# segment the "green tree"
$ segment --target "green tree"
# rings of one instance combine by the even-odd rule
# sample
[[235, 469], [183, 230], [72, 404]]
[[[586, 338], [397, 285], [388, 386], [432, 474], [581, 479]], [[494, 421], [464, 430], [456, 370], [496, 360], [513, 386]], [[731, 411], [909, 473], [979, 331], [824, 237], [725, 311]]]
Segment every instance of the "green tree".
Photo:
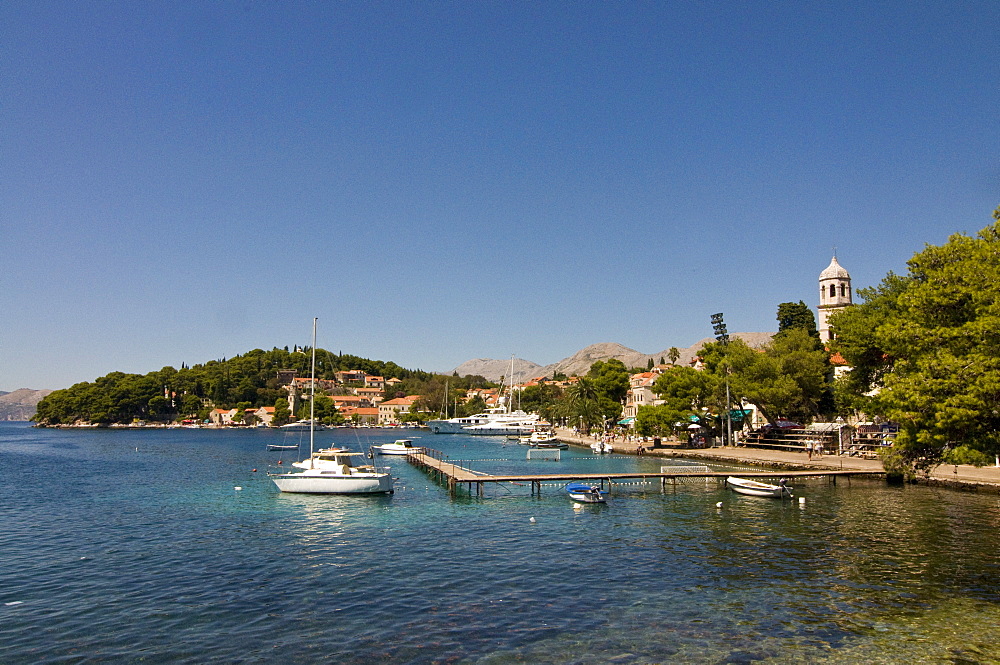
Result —
[[888, 275], [878, 287], [858, 291], [864, 301], [830, 317], [835, 338], [832, 344], [853, 369], [843, 379], [843, 395], [872, 414], [882, 415], [900, 424], [900, 431], [887, 462], [909, 475], [928, 471], [951, 458], [987, 460], [1000, 451], [1000, 245], [1000, 207], [993, 214], [995, 222], [972, 237], [960, 233], [951, 236], [943, 246], [927, 246], [909, 261], [907, 276]]
[[649, 419], [654, 422], [665, 422], [673, 424], [683, 421], [694, 422], [690, 417], [694, 416], [704, 426], [710, 426], [711, 422], [706, 417], [707, 413], [714, 409], [718, 412], [719, 408], [716, 397], [719, 393], [718, 379], [713, 373], [696, 370], [690, 367], [673, 367], [661, 374], [653, 384], [652, 389], [664, 403], [656, 408], [656, 414], [646, 410], [643, 420]]
[[282, 398], [276, 400], [274, 404], [274, 414], [272, 420], [272, 425], [276, 426], [280, 426], [291, 422], [292, 416], [287, 399]]
[[599, 394], [594, 381], [587, 377], [579, 377], [577, 381], [566, 389], [566, 414], [572, 423], [580, 426], [582, 430], [588, 432], [596, 425], [603, 422], [603, 417], [600, 410]]
[[[692, 421], [687, 418], [691, 410], [679, 411], [664, 405], [649, 406], [645, 405], [639, 407], [636, 416], [635, 427], [638, 434], [642, 436], [662, 436], [686, 428]], [[679, 427], [677, 423], [682, 423]]]
[[320, 423], [330, 425], [339, 424], [343, 422], [344, 418], [337, 409], [332, 399], [324, 393], [317, 393], [315, 396], [315, 419]]
[[801, 299], [798, 303], [788, 302], [780, 303], [777, 310], [778, 330], [779, 335], [790, 329], [801, 329], [806, 330], [808, 334], [818, 340], [819, 337], [815, 318], [810, 308]]
[[612, 359], [606, 361], [595, 361], [585, 377], [593, 382], [594, 389], [598, 395], [618, 403], [625, 399], [630, 387], [630, 372], [620, 360]]
[[724, 378], [728, 377], [732, 401], [737, 404], [746, 401], [756, 406], [763, 416], [770, 421], [785, 418], [805, 423], [833, 410], [831, 371], [828, 355], [805, 328], [789, 328], [761, 349], [752, 349], [741, 339], [733, 339], [727, 344], [713, 343], [705, 345], [700, 352], [705, 362], [706, 371], [716, 377], [715, 400], [717, 404], [725, 402], [720, 393], [723, 388]]
[[671, 347], [668, 351], [668, 357], [671, 364], [676, 364], [676, 363], [680, 356], [679, 350], [675, 347]]
[[197, 413], [201, 406], [201, 401], [195, 394], [185, 394], [180, 399], [180, 403], [179, 412], [185, 416], [191, 416]]
[[160, 394], [149, 399], [148, 403], [148, 413], [150, 418], [158, 420], [164, 420], [169, 419], [169, 415], [172, 410], [169, 401]]

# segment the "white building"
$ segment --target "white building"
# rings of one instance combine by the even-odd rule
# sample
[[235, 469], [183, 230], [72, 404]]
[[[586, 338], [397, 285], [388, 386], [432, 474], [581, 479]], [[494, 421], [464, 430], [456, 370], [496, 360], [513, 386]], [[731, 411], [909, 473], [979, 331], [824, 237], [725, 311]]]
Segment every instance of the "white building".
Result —
[[819, 275], [820, 302], [818, 309], [818, 329], [821, 342], [826, 342], [834, 338], [830, 329], [829, 318], [832, 314], [841, 310], [852, 304], [851, 278], [849, 274], [838, 262], [835, 255], [829, 266]]

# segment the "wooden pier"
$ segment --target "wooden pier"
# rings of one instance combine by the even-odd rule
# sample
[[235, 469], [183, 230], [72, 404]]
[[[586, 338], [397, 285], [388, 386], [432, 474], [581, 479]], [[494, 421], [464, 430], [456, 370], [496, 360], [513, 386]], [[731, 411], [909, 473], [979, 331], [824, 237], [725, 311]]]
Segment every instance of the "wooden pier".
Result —
[[[440, 452], [424, 447], [424, 452], [407, 454], [408, 462], [426, 471], [439, 482], [445, 483], [453, 495], [459, 486], [467, 485], [470, 494], [483, 497], [485, 484], [492, 483], [530, 484], [532, 495], [540, 494], [543, 482], [600, 481], [602, 489], [606, 481], [610, 487], [615, 481], [632, 480], [658, 480], [664, 488], [667, 482], [685, 478], [725, 478], [735, 476], [770, 479], [810, 477], [826, 477], [835, 482], [838, 477], [884, 477], [884, 472], [849, 470], [762, 471], [684, 471], [685, 467], [678, 465], [669, 471], [616, 473], [576, 473], [493, 475], [475, 471], [446, 460]], [[705, 468], [699, 465], [696, 469]]]

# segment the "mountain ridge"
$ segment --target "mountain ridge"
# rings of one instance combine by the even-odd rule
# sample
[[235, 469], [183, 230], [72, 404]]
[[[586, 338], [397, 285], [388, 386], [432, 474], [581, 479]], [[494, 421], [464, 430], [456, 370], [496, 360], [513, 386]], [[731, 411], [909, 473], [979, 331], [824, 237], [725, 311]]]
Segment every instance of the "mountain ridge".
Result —
[[10, 392], [0, 392], [0, 421], [28, 421], [35, 414], [38, 402], [53, 391], [45, 389], [37, 390], [23, 388]]
[[[650, 358], [658, 365], [660, 358], [668, 359], [670, 347], [655, 353], [644, 353], [616, 343], [606, 342], [590, 345], [555, 363], [543, 366], [532, 361], [518, 358], [513, 358], [514, 382], [522, 382], [532, 378], [560, 373], [568, 376], [585, 374], [594, 362], [615, 359], [620, 360], [627, 367], [646, 367]], [[464, 362], [451, 371], [461, 376], [478, 374], [491, 381], [498, 381], [505, 376], [510, 376], [512, 361], [486, 358], [476, 358]], [[680, 354], [675, 364], [682, 366], [688, 365], [706, 343], [715, 341], [714, 337], [707, 337], [688, 347], [677, 347]], [[775, 333], [765, 332], [730, 333], [730, 337], [742, 339], [750, 346], [756, 348], [768, 343]]]

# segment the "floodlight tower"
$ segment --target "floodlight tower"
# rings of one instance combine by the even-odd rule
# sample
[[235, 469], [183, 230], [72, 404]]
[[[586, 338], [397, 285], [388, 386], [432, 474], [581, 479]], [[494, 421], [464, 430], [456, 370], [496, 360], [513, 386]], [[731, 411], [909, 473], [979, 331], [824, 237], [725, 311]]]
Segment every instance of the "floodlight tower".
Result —
[[[717, 341], [724, 345], [728, 345], [730, 340], [724, 318], [724, 316], [722, 312], [711, 315], [711, 320]], [[728, 363], [725, 368], [726, 404], [726, 434], [725, 441], [726, 445], [731, 445], [733, 437], [732, 432], [730, 393], [728, 378], [729, 372]]]

